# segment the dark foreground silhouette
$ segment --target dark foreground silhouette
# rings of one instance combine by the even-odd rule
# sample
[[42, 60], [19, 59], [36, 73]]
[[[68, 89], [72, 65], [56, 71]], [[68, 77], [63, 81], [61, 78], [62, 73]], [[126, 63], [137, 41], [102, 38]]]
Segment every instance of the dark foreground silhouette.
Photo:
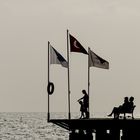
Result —
[[82, 90], [82, 94], [83, 92], [84, 96], [78, 100], [79, 104], [81, 105], [80, 109], [81, 113], [80, 119], [85, 118], [89, 118], [89, 97], [87, 93], [86, 94], [86, 90]]
[[[110, 116], [114, 115], [117, 119], [109, 118], [100, 118], [80, 119], [50, 119], [50, 123], [51, 122], [69, 131], [69, 140], [114, 140], [136, 140], [140, 139], [140, 132], [139, 128], [140, 124], [140, 119], [137, 118], [133, 119], [118, 119], [120, 114], [123, 113], [125, 118], [125, 114], [127, 113], [131, 113], [133, 118], [133, 111], [135, 107], [134, 102], [134, 97], [129, 97], [131, 98], [125, 97], [124, 99], [124, 103], [118, 107], [114, 107], [112, 111], [108, 116]], [[81, 117], [79, 118], [83, 118], [85, 114], [87, 118], [86, 113], [89, 109], [87, 105], [85, 111], [85, 101], [86, 103], [88, 102], [83, 99], [85, 98], [84, 96], [78, 100], [80, 105], [81, 105], [80, 109], [81, 113]]]
[[124, 103], [118, 107], [114, 107], [112, 111], [108, 116], [110, 117], [110, 116], [114, 115], [114, 118], [119, 118], [120, 114], [124, 114], [124, 118], [126, 118], [126, 113], [128, 113], [132, 114], [132, 118], [134, 118], [133, 113], [134, 109], [136, 106], [134, 104], [134, 97], [129, 97], [131, 98], [125, 97], [124, 99]]

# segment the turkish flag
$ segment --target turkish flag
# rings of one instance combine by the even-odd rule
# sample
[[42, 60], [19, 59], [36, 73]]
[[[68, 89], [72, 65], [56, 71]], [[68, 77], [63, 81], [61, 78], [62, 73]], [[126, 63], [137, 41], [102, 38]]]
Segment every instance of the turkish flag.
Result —
[[73, 52], [77, 52], [81, 53], [88, 54], [87, 52], [77, 39], [75, 38], [71, 35], [70, 36], [70, 51]]

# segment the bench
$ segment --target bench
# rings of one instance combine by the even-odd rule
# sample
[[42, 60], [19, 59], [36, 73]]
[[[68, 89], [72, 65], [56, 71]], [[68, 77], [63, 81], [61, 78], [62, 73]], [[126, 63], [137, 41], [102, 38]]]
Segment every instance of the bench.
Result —
[[[126, 111], [119, 112], [119, 114], [114, 114], [114, 116], [114, 118], [117, 118], [118, 117], [118, 119], [120, 114], [124, 114], [124, 120], [126, 118], [126, 114], [131, 114], [132, 115], [132, 119], [134, 119], [134, 117], [133, 113], [136, 106], [134, 105], [133, 107]], [[115, 116], [115, 115], [119, 115], [117, 116]]]

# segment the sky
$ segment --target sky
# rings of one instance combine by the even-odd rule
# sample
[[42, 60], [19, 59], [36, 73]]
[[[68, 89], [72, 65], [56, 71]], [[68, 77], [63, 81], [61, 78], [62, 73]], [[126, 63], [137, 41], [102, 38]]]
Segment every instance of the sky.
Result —
[[[1, 0], [0, 3], [0, 80], [0, 112], [47, 112], [47, 88], [48, 58], [47, 45], [49, 40], [53, 47], [67, 59], [67, 42], [66, 30], [68, 29], [70, 34], [72, 34], [83, 46], [87, 51], [89, 46], [90, 49], [110, 63], [110, 69], [106, 70], [93, 67], [90, 68], [90, 109], [91, 113], [102, 112], [110, 113], [113, 107], [122, 104], [124, 96], [134, 96], [136, 106], [135, 113], [140, 113], [140, 90], [139, 86], [140, 80], [140, 67], [139, 63], [140, 57], [140, 43], [139, 39], [140, 31], [140, 1], [136, 0], [85, 0], [70, 0], [72, 1], [64, 0], [11, 0]], [[70, 52], [70, 79], [71, 101], [71, 112], [79, 112], [79, 105], [77, 101], [82, 96], [81, 89], [87, 89], [87, 56], [83, 54]], [[55, 86], [55, 91], [50, 97], [50, 108], [51, 112], [68, 112], [67, 93], [67, 69], [58, 65], [50, 65], [50, 78]]]

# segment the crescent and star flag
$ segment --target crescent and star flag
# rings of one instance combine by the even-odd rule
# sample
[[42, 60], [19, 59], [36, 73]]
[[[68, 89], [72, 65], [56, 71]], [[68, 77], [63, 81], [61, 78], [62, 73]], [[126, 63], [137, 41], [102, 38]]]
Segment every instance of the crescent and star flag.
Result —
[[77, 52], [81, 53], [88, 54], [87, 52], [77, 39], [73, 37], [73, 36], [69, 34], [70, 36], [70, 51], [73, 52]]
[[68, 68], [68, 63], [61, 54], [57, 51], [50, 45], [50, 64], [60, 64], [64, 67]]
[[97, 55], [95, 53], [89, 49], [89, 67], [93, 67], [92, 66], [105, 69], [109, 69], [109, 62], [108, 62]]

